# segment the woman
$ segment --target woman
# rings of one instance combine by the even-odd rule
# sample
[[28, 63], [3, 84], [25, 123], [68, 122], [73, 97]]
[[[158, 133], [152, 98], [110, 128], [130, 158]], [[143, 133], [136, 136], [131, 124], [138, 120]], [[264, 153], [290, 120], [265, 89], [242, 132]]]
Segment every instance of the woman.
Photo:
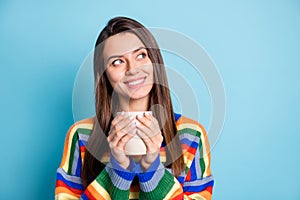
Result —
[[[57, 177], [55, 195], [56, 199], [206, 199], [211, 199], [213, 182], [210, 170], [210, 158], [208, 141], [204, 128], [197, 122], [173, 112], [166, 74], [161, 53], [153, 36], [146, 28], [135, 20], [123, 17], [117, 17], [110, 20], [107, 25], [101, 32], [96, 42], [94, 54], [94, 66], [96, 113], [95, 117], [76, 122], [69, 130], [66, 139], [62, 161], [57, 171]], [[124, 150], [127, 143], [133, 136], [135, 131], [142, 139], [146, 147], [146, 155], [128, 156]], [[153, 115], [145, 114], [136, 118], [125, 115], [123, 111], [148, 111], [152, 111]], [[120, 115], [114, 116], [119, 111]]]

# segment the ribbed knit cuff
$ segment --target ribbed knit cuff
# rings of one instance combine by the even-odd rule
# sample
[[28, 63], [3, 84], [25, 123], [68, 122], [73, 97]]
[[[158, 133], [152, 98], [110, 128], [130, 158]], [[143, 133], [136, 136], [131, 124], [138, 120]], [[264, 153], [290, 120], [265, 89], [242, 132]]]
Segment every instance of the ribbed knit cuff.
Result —
[[137, 173], [138, 178], [140, 183], [140, 187], [141, 191], [145, 192], [149, 192], [155, 189], [161, 180], [165, 173], [165, 169], [163, 165], [160, 161], [159, 155], [158, 155], [154, 162], [151, 165], [146, 172], [142, 173]]
[[112, 184], [116, 187], [121, 190], [129, 190], [130, 188], [130, 186], [136, 174], [132, 172], [129, 170], [130, 168], [133, 169], [135, 165], [135, 163], [132, 159], [128, 168], [128, 169], [125, 169], [119, 165], [119, 164], [111, 155], [110, 161], [105, 168], [111, 180]]
[[130, 163], [128, 167], [126, 168], [128, 169], [124, 169], [112, 155], [110, 155], [110, 162], [112, 167], [117, 170], [122, 171], [129, 172], [133, 172], [133, 169], [135, 169], [136, 165], [135, 161], [130, 157], [129, 160], [130, 158]]

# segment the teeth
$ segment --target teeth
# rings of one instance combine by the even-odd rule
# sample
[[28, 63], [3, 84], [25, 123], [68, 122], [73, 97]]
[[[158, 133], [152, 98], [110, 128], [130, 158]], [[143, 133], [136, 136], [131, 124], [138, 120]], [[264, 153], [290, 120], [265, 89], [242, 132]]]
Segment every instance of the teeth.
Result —
[[143, 82], [145, 80], [143, 79], [139, 79], [141, 80], [137, 80], [132, 82], [128, 82], [128, 85], [133, 85], [131, 86], [137, 85]]

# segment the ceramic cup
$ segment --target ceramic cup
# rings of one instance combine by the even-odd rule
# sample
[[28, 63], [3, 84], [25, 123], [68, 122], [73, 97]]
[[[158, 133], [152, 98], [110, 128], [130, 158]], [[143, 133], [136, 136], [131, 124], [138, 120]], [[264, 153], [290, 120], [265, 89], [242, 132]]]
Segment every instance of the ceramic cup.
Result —
[[[134, 137], [129, 140], [125, 146], [125, 154], [128, 155], [145, 155], [146, 153], [146, 147], [142, 139], [136, 134], [136, 129], [133, 134], [134, 134]], [[136, 116], [141, 115], [145, 114], [143, 113], [147, 113], [151, 115], [152, 115], [152, 111], [146, 111], [142, 112], [124, 112], [125, 116], [134, 116], [136, 121], [137, 121]], [[116, 115], [120, 115], [121, 113], [122, 112], [117, 112]]]

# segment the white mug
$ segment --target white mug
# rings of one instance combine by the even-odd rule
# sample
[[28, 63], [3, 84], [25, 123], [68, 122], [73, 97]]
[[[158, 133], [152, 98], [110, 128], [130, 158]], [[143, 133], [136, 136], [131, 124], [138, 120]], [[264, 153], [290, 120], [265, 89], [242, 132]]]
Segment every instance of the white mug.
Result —
[[[133, 134], [134, 134], [134, 137], [132, 138], [126, 143], [125, 148], [125, 154], [128, 155], [145, 155], [146, 153], [146, 146], [142, 139], [136, 134], [136, 129]], [[124, 112], [125, 116], [133, 116], [136, 118], [136, 116], [141, 115], [142, 115], [145, 113], [152, 115], [152, 111], [144, 111], [142, 112]], [[116, 116], [121, 114], [121, 112], [117, 112], [116, 115]], [[134, 119], [136, 120], [138, 119]]]

